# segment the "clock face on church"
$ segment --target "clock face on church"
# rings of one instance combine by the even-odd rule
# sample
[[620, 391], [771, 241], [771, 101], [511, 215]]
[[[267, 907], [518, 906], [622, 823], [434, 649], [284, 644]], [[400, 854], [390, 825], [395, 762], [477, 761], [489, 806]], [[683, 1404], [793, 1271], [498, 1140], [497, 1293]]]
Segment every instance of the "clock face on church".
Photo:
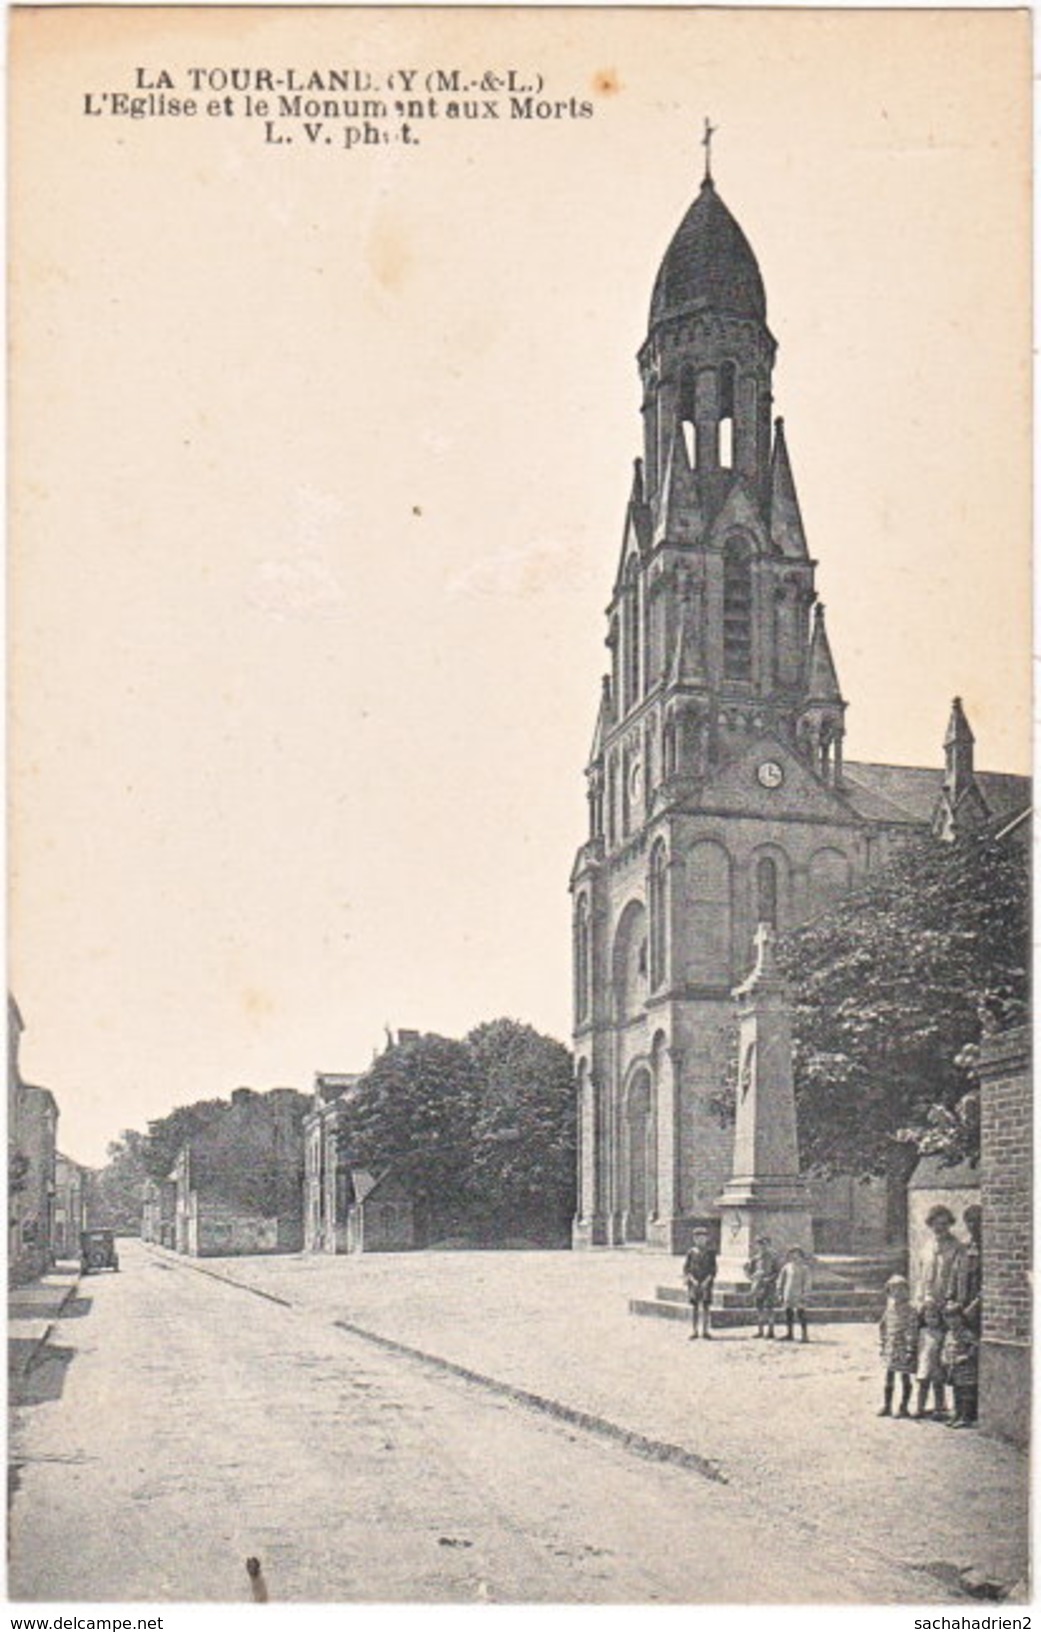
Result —
[[776, 761], [766, 760], [759, 765], [756, 773], [757, 779], [761, 786], [767, 789], [775, 789], [783, 783], [784, 777], [783, 769]]

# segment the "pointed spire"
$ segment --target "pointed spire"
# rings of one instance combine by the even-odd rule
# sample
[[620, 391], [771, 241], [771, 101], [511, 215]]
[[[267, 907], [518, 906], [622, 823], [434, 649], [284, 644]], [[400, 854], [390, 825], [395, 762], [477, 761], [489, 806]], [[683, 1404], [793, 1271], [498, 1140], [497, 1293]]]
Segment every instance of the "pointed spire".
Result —
[[955, 747], [968, 747], [970, 753], [974, 742], [974, 736], [964, 711], [961, 698], [956, 696], [953, 700], [946, 734], [944, 740], [944, 749], [948, 750]]
[[775, 435], [771, 469], [770, 512], [771, 542], [786, 556], [805, 559], [809, 555], [786, 442], [783, 417], [775, 420]]
[[841, 692], [825, 626], [823, 605], [818, 602], [814, 610], [814, 619], [807, 660], [807, 678], [806, 689], [808, 702], [842, 703]]
[[958, 803], [974, 784], [974, 736], [963, 709], [960, 697], [954, 697], [944, 742], [945, 762], [944, 785], [954, 804]]
[[600, 757], [606, 737], [614, 723], [614, 714], [611, 679], [609, 675], [603, 675], [601, 693], [589, 758], [589, 765], [594, 764]]

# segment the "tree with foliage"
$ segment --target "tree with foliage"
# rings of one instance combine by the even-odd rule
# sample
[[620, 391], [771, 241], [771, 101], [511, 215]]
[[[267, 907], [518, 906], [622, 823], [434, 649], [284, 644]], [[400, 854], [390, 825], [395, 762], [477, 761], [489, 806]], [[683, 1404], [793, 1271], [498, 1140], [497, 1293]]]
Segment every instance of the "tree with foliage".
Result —
[[141, 1229], [143, 1188], [149, 1174], [145, 1158], [146, 1137], [133, 1129], [125, 1129], [118, 1138], [107, 1145], [107, 1164], [94, 1176], [89, 1189], [88, 1226], [105, 1227], [125, 1233], [137, 1234]]
[[472, 1131], [472, 1184], [475, 1206], [486, 1231], [494, 1236], [557, 1240], [566, 1235], [575, 1206], [575, 1101], [571, 1055], [561, 1043], [516, 1020], [502, 1018], [479, 1026], [465, 1038], [478, 1077], [480, 1100]]
[[389, 1047], [360, 1078], [350, 1102], [345, 1129], [352, 1164], [378, 1174], [390, 1166], [407, 1187], [414, 1204], [419, 1235], [459, 1233], [466, 1228], [472, 1204], [471, 1167], [472, 1130], [480, 1102], [477, 1077], [471, 1053], [463, 1043], [429, 1033]]
[[803, 1160], [817, 1171], [907, 1175], [919, 1154], [937, 1153], [953, 1161], [978, 1156], [978, 1107], [973, 1107], [972, 1051], [981, 1031], [981, 1018], [999, 1011], [1006, 1022], [1026, 1013], [1029, 961], [1029, 859], [1023, 846], [982, 833], [947, 843], [928, 837], [912, 842], [889, 863], [818, 918], [783, 937], [778, 952], [792, 992], [795, 1079]]
[[147, 1134], [144, 1139], [143, 1157], [148, 1176], [160, 1181], [168, 1176], [184, 1144], [216, 1123], [230, 1108], [228, 1101], [223, 1099], [208, 1099], [178, 1107], [163, 1117], [149, 1121]]

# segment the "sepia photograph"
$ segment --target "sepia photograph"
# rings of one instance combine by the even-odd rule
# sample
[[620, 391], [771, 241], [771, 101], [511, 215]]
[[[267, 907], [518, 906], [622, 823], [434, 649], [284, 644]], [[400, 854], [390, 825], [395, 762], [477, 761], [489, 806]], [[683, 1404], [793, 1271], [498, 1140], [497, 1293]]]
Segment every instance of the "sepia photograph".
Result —
[[119, 1627], [160, 1628], [165, 1605], [372, 1606], [844, 1606], [946, 1606], [951, 1625], [1029, 1628], [1032, 1271], [1031, 939], [1031, 14], [1025, 9], [13, 5], [8, 12], [8, 1602], [33, 1606], [139, 1606]]

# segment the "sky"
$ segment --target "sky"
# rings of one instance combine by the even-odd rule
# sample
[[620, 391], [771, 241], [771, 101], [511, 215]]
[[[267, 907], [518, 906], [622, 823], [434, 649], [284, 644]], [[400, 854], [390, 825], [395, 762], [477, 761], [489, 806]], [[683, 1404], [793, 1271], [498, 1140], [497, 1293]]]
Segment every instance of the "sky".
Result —
[[[605, 618], [640, 431], [636, 360], [657, 265], [700, 181], [702, 118], [712, 115], [716, 184], [757, 252], [779, 351], [774, 379], [848, 713], [848, 757], [937, 765], [952, 695], [963, 696], [982, 768], [1026, 771], [1029, 746], [1029, 15], [1006, 12], [148, 10], [16, 12], [11, 41], [10, 772], [10, 980], [24, 1017], [23, 1073], [57, 1094], [62, 1149], [93, 1164], [120, 1130], [241, 1085], [311, 1087], [314, 1071], [363, 1069], [391, 1025], [456, 1034], [505, 1013], [566, 1039], [570, 1026], [569, 869], [585, 830], [584, 771], [605, 662]], [[95, 115], [83, 110], [165, 69], [180, 96], [195, 67], [318, 68], [541, 74], [544, 100], [589, 102], [591, 117], [425, 121], [414, 144], [319, 141], [266, 142], [260, 118]]]

